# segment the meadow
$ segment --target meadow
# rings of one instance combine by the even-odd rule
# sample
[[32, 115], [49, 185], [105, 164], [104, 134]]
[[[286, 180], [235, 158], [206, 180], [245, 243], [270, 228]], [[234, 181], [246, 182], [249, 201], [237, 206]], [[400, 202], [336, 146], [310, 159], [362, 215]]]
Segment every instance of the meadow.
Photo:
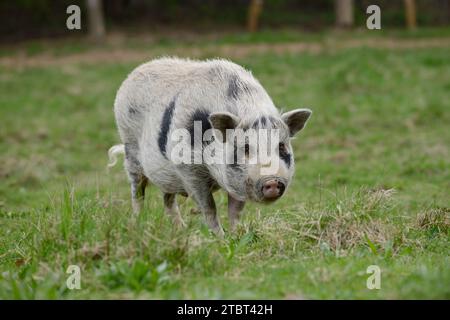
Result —
[[[333, 43], [323, 36], [308, 36], [305, 44], [299, 44], [300, 37], [287, 33], [280, 39], [271, 34], [257, 38], [225, 37], [221, 40], [177, 41], [159, 39], [147, 45], [130, 40], [102, 48], [76, 40], [53, 45], [32, 43], [0, 50], [0, 299], [176, 298], [375, 299], [450, 299], [449, 217], [450, 163], [450, 41], [446, 30], [417, 36], [398, 33], [368, 38], [363, 35], [346, 34]], [[186, 228], [177, 231], [163, 212], [162, 195], [155, 187], [149, 187], [143, 213], [137, 218], [132, 218], [128, 183], [122, 165], [106, 170], [108, 148], [119, 142], [112, 109], [116, 90], [129, 72], [140, 63], [160, 55], [178, 55], [199, 58], [221, 57], [229, 58], [251, 70], [282, 110], [308, 106], [314, 113], [306, 128], [294, 141], [296, 176], [286, 195], [272, 206], [247, 203], [244, 216], [236, 234], [227, 233], [226, 195], [220, 191], [214, 195], [226, 233], [224, 240], [213, 236], [202, 222], [202, 217], [191, 213], [193, 201], [180, 196], [179, 201]], [[81, 270], [81, 290], [69, 290], [66, 285], [68, 265], [78, 265]], [[367, 289], [367, 267], [377, 264], [381, 271], [381, 289]]]

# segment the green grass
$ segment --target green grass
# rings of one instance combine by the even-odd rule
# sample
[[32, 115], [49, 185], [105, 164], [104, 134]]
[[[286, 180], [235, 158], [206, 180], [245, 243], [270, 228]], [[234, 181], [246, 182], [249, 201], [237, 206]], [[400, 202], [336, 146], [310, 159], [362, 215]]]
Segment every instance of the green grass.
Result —
[[5, 44], [0, 46], [0, 57], [19, 55], [31, 57], [43, 54], [58, 56], [86, 53], [94, 49], [103, 50], [126, 49], [145, 51], [158, 49], [163, 51], [181, 46], [186, 47], [206, 47], [219, 45], [238, 44], [248, 45], [269, 43], [274, 44], [302, 42], [323, 44], [330, 41], [338, 42], [352, 40], [365, 40], [385, 38], [396, 40], [417, 40], [442, 38], [450, 36], [450, 27], [437, 27], [431, 28], [423, 27], [412, 30], [406, 30], [402, 28], [384, 28], [380, 30], [373, 31], [365, 29], [365, 24], [361, 24], [357, 29], [344, 31], [340, 30], [311, 32], [291, 28], [265, 29], [255, 33], [249, 33], [242, 29], [209, 31], [205, 32], [200, 36], [195, 33], [187, 31], [183, 32], [176, 32], [168, 30], [164, 33], [155, 31], [119, 33], [110, 33], [102, 43], [96, 43], [81, 35], [75, 33], [73, 37], [61, 38], [57, 40], [53, 39], [46, 39], [30, 40], [23, 43], [11, 45]]
[[[190, 214], [191, 200], [178, 199], [188, 227], [177, 231], [164, 214], [160, 191], [150, 187], [143, 214], [134, 220], [131, 215], [128, 183], [120, 165], [109, 173], [105, 170], [107, 149], [118, 142], [112, 109], [115, 92], [127, 74], [139, 62], [53, 65], [31, 68], [2, 67], [0, 71], [0, 259], [0, 298], [293, 298], [450, 298], [449, 242], [450, 120], [450, 57], [448, 48], [401, 50], [356, 48], [317, 54], [255, 54], [235, 60], [253, 71], [281, 108], [310, 107], [314, 113], [306, 129], [293, 143], [297, 166], [295, 178], [287, 194], [278, 202], [270, 206], [248, 205], [238, 232], [221, 240], [210, 234], [199, 216]], [[66, 268], [72, 264], [80, 265], [82, 290], [68, 290]], [[381, 290], [368, 290], [366, 268], [377, 264], [382, 270]], [[223, 223], [227, 229], [225, 193], [219, 192], [215, 196]]]

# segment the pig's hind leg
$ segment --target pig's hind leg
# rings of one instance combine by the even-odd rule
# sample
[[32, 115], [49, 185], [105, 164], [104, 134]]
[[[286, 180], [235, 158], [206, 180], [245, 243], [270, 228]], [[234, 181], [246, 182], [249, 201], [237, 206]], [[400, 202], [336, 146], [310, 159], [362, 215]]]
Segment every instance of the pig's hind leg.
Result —
[[145, 189], [148, 183], [148, 179], [144, 174], [143, 169], [138, 159], [138, 154], [139, 150], [137, 144], [129, 143], [125, 143], [125, 167], [131, 186], [132, 207], [135, 214], [137, 214], [141, 211], [143, 202], [145, 195]]

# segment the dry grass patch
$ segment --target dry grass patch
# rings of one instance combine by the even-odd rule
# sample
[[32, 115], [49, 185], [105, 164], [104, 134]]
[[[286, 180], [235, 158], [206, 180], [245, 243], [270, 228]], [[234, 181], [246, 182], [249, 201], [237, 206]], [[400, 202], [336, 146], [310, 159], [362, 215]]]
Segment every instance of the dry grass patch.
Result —
[[396, 206], [392, 198], [395, 190], [389, 189], [379, 189], [373, 190], [363, 189], [343, 199], [335, 199], [334, 204], [324, 209], [299, 207], [287, 212], [279, 212], [259, 220], [255, 230], [256, 234], [263, 234], [264, 241], [270, 242], [272, 248], [278, 252], [284, 252], [295, 251], [306, 246], [310, 249], [317, 248], [340, 255], [344, 255], [354, 248], [362, 246], [368, 248], [376, 254], [392, 244], [401, 233], [397, 225], [392, 223], [392, 220]]
[[429, 230], [433, 229], [438, 231], [440, 233], [448, 233], [450, 224], [450, 217], [449, 219], [450, 212], [450, 208], [432, 208], [434, 209], [427, 210], [422, 212], [417, 215], [415, 223], [416, 227], [422, 230]]

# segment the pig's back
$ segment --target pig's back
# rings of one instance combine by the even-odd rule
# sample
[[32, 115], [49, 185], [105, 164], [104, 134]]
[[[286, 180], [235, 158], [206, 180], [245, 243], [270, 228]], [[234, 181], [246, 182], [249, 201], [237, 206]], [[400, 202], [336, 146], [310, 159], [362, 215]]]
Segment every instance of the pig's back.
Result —
[[[131, 72], [118, 91], [115, 103], [115, 113], [126, 117], [143, 112], [150, 112], [150, 117], [153, 119], [162, 114], [174, 99], [177, 103], [177, 109], [186, 108], [186, 112], [199, 107], [210, 109], [210, 111], [228, 111], [243, 117], [253, 112], [267, 112], [272, 113], [276, 111], [270, 98], [257, 80], [246, 70], [240, 66], [229, 61], [217, 59], [204, 61], [199, 61], [174, 58], [160, 58], [141, 65]], [[141, 121], [145, 117], [139, 117]]]

